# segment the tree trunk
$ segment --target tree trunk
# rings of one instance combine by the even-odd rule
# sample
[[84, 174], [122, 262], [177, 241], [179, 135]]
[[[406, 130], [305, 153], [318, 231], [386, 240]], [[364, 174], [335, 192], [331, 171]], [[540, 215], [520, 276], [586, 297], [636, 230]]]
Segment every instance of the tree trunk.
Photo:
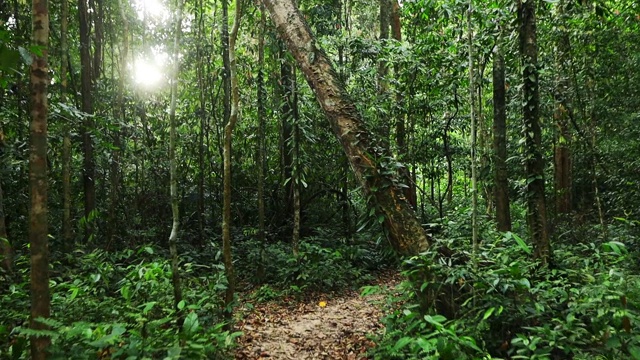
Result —
[[[63, 248], [70, 251], [73, 240], [73, 228], [71, 222], [71, 166], [72, 150], [70, 132], [70, 122], [66, 120], [63, 129], [64, 133], [63, 138], [62, 169], [63, 205], [62, 238], [63, 238]], [[60, 71], [61, 83], [61, 103], [67, 103], [67, 92], [68, 84], [67, 80], [69, 60], [68, 51], [68, 27], [69, 5], [69, 0], [61, 0], [61, 55], [61, 67]]]
[[529, 0], [525, 2], [519, 0], [518, 15], [520, 22], [520, 31], [519, 36], [523, 67], [523, 93], [524, 99], [523, 116], [525, 144], [525, 170], [527, 178], [527, 184], [526, 195], [528, 212], [527, 213], [528, 224], [534, 247], [534, 255], [544, 266], [548, 263], [550, 252], [546, 214], [544, 170], [541, 139], [542, 138], [539, 120], [539, 87], [538, 82], [536, 20], [536, 1]]
[[389, 154], [388, 150], [375, 141], [354, 104], [349, 98], [330, 61], [322, 49], [318, 47], [307, 25], [292, 0], [263, 0], [277, 29], [280, 36], [286, 43], [288, 48], [293, 54], [307, 81], [315, 93], [317, 99], [329, 121], [335, 134], [342, 146], [358, 181], [362, 184], [367, 199], [376, 210], [388, 233], [391, 244], [399, 253], [409, 255], [428, 250], [429, 242], [427, 236], [417, 219], [413, 210], [406, 200], [395, 176], [398, 164]]
[[[556, 82], [555, 105], [554, 117], [557, 128], [555, 136], [554, 149], [554, 189], [556, 208], [557, 214], [563, 214], [570, 213], [572, 209], [572, 169], [570, 148], [572, 137], [569, 125], [569, 121], [571, 109], [568, 98], [569, 86], [566, 74], [569, 70], [566, 65], [570, 60], [569, 56], [570, 42], [569, 36], [563, 25], [559, 27], [560, 35], [558, 40], [556, 56], [557, 77]], [[561, 1], [557, 6], [558, 10], [558, 21], [564, 23], [564, 5]]]
[[230, 35], [228, 32], [228, 5], [226, 0], [223, 0], [223, 14], [222, 37], [225, 61], [225, 72], [228, 73], [228, 85], [226, 88], [231, 92], [224, 97], [230, 100], [229, 107], [230, 107], [229, 116], [224, 129], [223, 168], [223, 225], [223, 256], [228, 284], [225, 295], [225, 306], [227, 319], [229, 328], [232, 314], [230, 307], [233, 301], [235, 289], [235, 277], [234, 273], [231, 249], [231, 225], [232, 221], [231, 210], [231, 183], [232, 179], [231, 168], [232, 138], [234, 128], [239, 118], [239, 102], [240, 98], [236, 70], [236, 62], [235, 47], [242, 10], [242, 0], [237, 0], [236, 4], [234, 20]]
[[496, 208], [496, 212], [497, 230], [505, 232], [511, 230], [510, 206], [509, 197], [509, 189], [507, 167], [506, 161], [507, 157], [506, 124], [505, 69], [504, 58], [502, 54], [501, 43], [498, 43], [494, 52], [493, 67], [493, 101], [494, 105], [493, 132], [494, 161], [495, 165], [495, 180], [494, 193]]
[[293, 223], [292, 242], [293, 254], [297, 257], [299, 249], [301, 222], [301, 201], [300, 196], [301, 176], [300, 145], [300, 128], [298, 111], [296, 72], [292, 66], [291, 81], [292, 99], [292, 117], [291, 119], [293, 127], [292, 142], [292, 177], [290, 181], [293, 192], [293, 214], [294, 216]]
[[[470, 116], [470, 132], [471, 164], [472, 202], [472, 241], [474, 257], [478, 247], [478, 197], [477, 174], [477, 121], [475, 111], [476, 111], [475, 82], [475, 76], [473, 46], [472, 11], [473, 11], [472, 0], [469, 0], [467, 15], [468, 55], [469, 96]], [[478, 101], [482, 100], [478, 95]]]
[[265, 178], [266, 162], [266, 142], [265, 138], [266, 118], [267, 117], [265, 105], [266, 94], [264, 77], [265, 71], [264, 50], [266, 26], [266, 17], [264, 7], [261, 3], [260, 10], [261, 14], [260, 23], [260, 31], [258, 47], [258, 64], [257, 87], [257, 105], [258, 127], [256, 162], [258, 166], [258, 227], [258, 238], [261, 253], [257, 275], [260, 280], [264, 279], [265, 265], [262, 260], [266, 243], [265, 216], [264, 182]]
[[90, 33], [89, 18], [87, 4], [87, 0], [78, 0], [79, 27], [80, 35], [81, 75], [82, 109], [85, 115], [81, 132], [83, 141], [83, 151], [84, 155], [83, 166], [84, 206], [85, 230], [84, 239], [85, 243], [89, 241], [93, 235], [92, 214], [95, 208], [95, 166], [93, 144], [91, 137], [91, 133], [94, 126], [94, 122], [90, 116], [93, 112], [92, 93], [92, 79], [90, 45]]
[[[30, 281], [31, 285], [31, 311], [30, 328], [36, 330], [43, 330], [48, 327], [37, 319], [50, 317], [49, 267], [47, 207], [47, 122], [48, 107], [47, 100], [48, 68], [47, 58], [48, 54], [49, 16], [47, 0], [33, 0], [32, 8], [33, 32], [33, 43], [42, 49], [42, 56], [34, 54], [30, 72], [32, 101], [31, 110], [29, 173], [30, 195], [29, 230], [31, 261]], [[47, 355], [46, 350], [50, 343], [50, 338], [42, 336], [31, 336], [31, 358], [35, 360], [46, 359]]]
[[281, 136], [280, 140], [281, 144], [280, 149], [281, 156], [282, 178], [284, 185], [284, 212], [280, 217], [288, 222], [292, 218], [294, 209], [293, 188], [292, 178], [293, 158], [292, 154], [293, 132], [293, 113], [294, 105], [293, 100], [294, 94], [294, 90], [292, 86], [293, 66], [286, 58], [286, 50], [282, 49], [281, 56], [280, 82], [282, 95], [281, 112]]
[[[383, 110], [387, 102], [386, 101], [387, 93], [389, 89], [389, 84], [387, 79], [388, 73], [388, 67], [385, 60], [379, 60], [378, 63], [377, 84], [378, 88], [378, 106], [379, 108], [378, 115], [381, 128], [381, 135], [385, 142], [389, 141], [390, 129], [390, 125], [388, 119], [388, 114]], [[380, 25], [379, 39], [381, 46], [385, 46], [387, 41], [389, 38], [390, 14], [390, 0], [379, 0], [379, 27]]]
[[[177, 170], [176, 147], [177, 136], [176, 125], [176, 106], [178, 86], [179, 68], [179, 48], [182, 25], [182, 12], [183, 2], [179, 1], [178, 10], [176, 17], [173, 52], [173, 66], [171, 86], [170, 119], [170, 138], [169, 151], [170, 173], [170, 191], [172, 215], [173, 219], [172, 223], [172, 227], [169, 239], [169, 247], [171, 259], [172, 277], [175, 310], [179, 311], [178, 305], [182, 300], [181, 282], [178, 264], [179, 260], [177, 248], [179, 225], [179, 203], [177, 185]], [[179, 315], [179, 319], [178, 323], [181, 325], [183, 317]]]

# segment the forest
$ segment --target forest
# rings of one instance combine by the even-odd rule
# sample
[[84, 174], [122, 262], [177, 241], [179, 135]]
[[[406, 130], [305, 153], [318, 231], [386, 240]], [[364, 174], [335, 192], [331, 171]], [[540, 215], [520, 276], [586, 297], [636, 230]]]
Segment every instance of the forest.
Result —
[[640, 3], [632, 0], [4, 0], [0, 2], [0, 359], [640, 359]]

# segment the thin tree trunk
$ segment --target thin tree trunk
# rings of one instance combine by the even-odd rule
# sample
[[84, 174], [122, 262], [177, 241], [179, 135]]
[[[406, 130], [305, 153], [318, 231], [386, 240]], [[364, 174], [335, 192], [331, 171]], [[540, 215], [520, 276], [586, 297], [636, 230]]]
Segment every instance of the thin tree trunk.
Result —
[[[173, 52], [173, 69], [171, 79], [170, 127], [169, 162], [170, 160], [170, 191], [172, 215], [173, 217], [172, 227], [169, 239], [169, 247], [171, 259], [173, 292], [174, 296], [174, 304], [176, 311], [179, 311], [178, 305], [182, 300], [181, 282], [178, 263], [179, 259], [177, 248], [179, 225], [179, 203], [177, 186], [177, 170], [176, 147], [177, 138], [176, 123], [176, 106], [179, 75], [179, 48], [182, 29], [182, 12], [183, 2], [179, 0], [178, 9], [175, 22], [175, 28]], [[178, 324], [182, 324], [182, 316], [179, 316]]]
[[[385, 60], [378, 60], [378, 67], [377, 81], [378, 89], [378, 104], [379, 108], [378, 115], [381, 127], [381, 135], [385, 142], [389, 141], [390, 127], [388, 119], [388, 115], [383, 109], [386, 103], [386, 99], [389, 87], [389, 84], [387, 79], [388, 73], [388, 67]], [[386, 42], [389, 38], [390, 14], [390, 0], [379, 0], [379, 27], [380, 25], [379, 40], [382, 45], [380, 46], [385, 46]]]
[[[556, 57], [557, 77], [556, 81], [555, 106], [554, 117], [557, 127], [555, 142], [554, 157], [554, 176], [556, 212], [560, 214], [570, 213], [572, 209], [572, 174], [571, 153], [570, 149], [572, 138], [569, 124], [569, 120], [571, 109], [568, 96], [569, 90], [568, 77], [564, 74], [570, 70], [566, 67], [570, 60], [569, 56], [570, 42], [569, 36], [563, 25], [559, 27], [560, 33], [557, 46]], [[562, 1], [557, 5], [558, 13], [558, 21], [564, 23], [564, 2]]]
[[520, 31], [519, 35], [523, 66], [523, 90], [524, 104], [523, 108], [525, 147], [525, 170], [527, 178], [527, 185], [526, 194], [528, 211], [527, 215], [529, 228], [534, 247], [534, 257], [544, 265], [548, 264], [550, 253], [550, 247], [547, 227], [545, 193], [544, 172], [544, 166], [542, 154], [542, 137], [539, 119], [539, 94], [537, 60], [536, 15], [536, 1], [529, 0], [525, 2], [519, 0], [518, 15], [520, 22]]
[[203, 1], [199, 0], [198, 4], [199, 8], [198, 29], [197, 58], [197, 73], [199, 93], [199, 101], [200, 105], [199, 114], [200, 123], [198, 137], [198, 166], [199, 170], [198, 183], [198, 245], [204, 248], [205, 242], [205, 215], [206, 211], [205, 200], [205, 138], [204, 134], [206, 130], [207, 124], [206, 96], [207, 86], [205, 79], [204, 49], [203, 51], [205, 29], [204, 24], [205, 11]]
[[85, 243], [91, 239], [94, 230], [92, 224], [92, 213], [95, 208], [95, 166], [93, 144], [91, 137], [91, 132], [95, 124], [90, 116], [93, 112], [92, 93], [92, 79], [90, 45], [90, 33], [89, 18], [87, 4], [87, 0], [78, 0], [79, 27], [80, 37], [81, 73], [82, 110], [85, 114], [81, 131], [83, 142], [83, 151], [84, 155], [83, 168], [84, 203], [85, 230], [84, 239]]
[[[467, 15], [468, 47], [468, 60], [469, 82], [469, 95], [470, 115], [471, 127], [470, 131], [471, 165], [472, 201], [472, 241], [474, 256], [477, 250], [478, 246], [478, 197], [477, 174], [477, 121], [475, 111], [475, 84], [473, 44], [473, 34], [471, 18], [473, 9], [471, 0], [469, 0]], [[478, 98], [479, 102], [482, 99]]]
[[256, 160], [258, 167], [258, 227], [258, 238], [261, 249], [261, 259], [258, 265], [259, 267], [258, 276], [259, 280], [264, 278], [264, 269], [263, 258], [266, 238], [265, 223], [265, 212], [264, 183], [266, 164], [266, 143], [265, 139], [266, 113], [265, 103], [266, 95], [264, 79], [265, 69], [264, 50], [266, 26], [266, 16], [264, 7], [261, 3], [260, 8], [261, 15], [260, 22], [260, 31], [258, 49], [257, 102], [258, 128], [257, 145]]
[[507, 136], [506, 119], [505, 74], [505, 69], [504, 58], [502, 54], [502, 45], [500, 41], [496, 46], [493, 62], [493, 98], [494, 108], [493, 139], [495, 170], [495, 180], [494, 193], [496, 208], [496, 212], [497, 230], [505, 232], [511, 230], [511, 224], [508, 177], [506, 161], [507, 157], [506, 136]]
[[294, 91], [292, 87], [292, 78], [293, 66], [286, 58], [286, 50], [282, 49], [281, 54], [281, 63], [280, 80], [282, 97], [281, 110], [281, 136], [280, 140], [281, 144], [280, 148], [281, 156], [282, 180], [284, 183], [284, 212], [280, 218], [288, 220], [292, 218], [294, 209], [292, 174], [293, 162], [292, 150], [293, 126], [293, 111], [294, 105], [293, 101]]
[[[29, 173], [30, 195], [29, 230], [31, 261], [30, 281], [31, 285], [31, 311], [30, 328], [36, 330], [43, 330], [48, 327], [37, 319], [50, 317], [49, 266], [47, 207], [47, 122], [48, 106], [47, 102], [48, 62], [49, 13], [47, 0], [33, 0], [32, 8], [33, 24], [33, 43], [42, 49], [42, 56], [34, 54], [30, 72], [32, 101], [31, 110]], [[46, 359], [50, 338], [43, 336], [31, 336], [31, 358], [35, 360]]]
[[368, 201], [376, 208], [381, 222], [385, 225], [391, 244], [400, 254], [415, 254], [427, 250], [429, 243], [427, 236], [410, 205], [403, 196], [401, 187], [397, 185], [394, 168], [389, 168], [388, 162], [396, 163], [385, 148], [373, 139], [371, 133], [366, 129], [363, 119], [348, 96], [330, 61], [322, 49], [318, 47], [308, 27], [292, 0], [263, 0], [277, 29], [280, 36], [286, 43], [288, 48], [293, 54], [330, 123], [347, 156], [357, 179], [362, 185]]
[[[73, 230], [71, 222], [71, 163], [72, 151], [70, 133], [70, 122], [66, 120], [63, 129], [64, 133], [63, 138], [62, 169], [63, 203], [63, 219], [62, 224], [63, 248], [67, 250], [71, 249], [73, 238]], [[60, 71], [61, 83], [61, 103], [66, 103], [67, 99], [68, 83], [67, 79], [69, 62], [68, 55], [68, 27], [69, 5], [69, 0], [61, 0], [61, 56], [61, 67]]]
[[292, 99], [292, 121], [293, 125], [292, 152], [292, 177], [290, 182], [293, 190], [293, 213], [294, 217], [293, 221], [292, 244], [294, 256], [298, 257], [299, 248], [301, 221], [301, 204], [300, 195], [301, 177], [300, 144], [300, 128], [298, 112], [296, 73], [295, 68], [292, 67], [291, 81]]
[[[231, 249], [231, 225], [232, 221], [231, 210], [231, 185], [232, 177], [231, 171], [232, 137], [234, 128], [239, 118], [239, 102], [240, 98], [236, 70], [236, 59], [235, 48], [242, 12], [242, 0], [237, 0], [236, 4], [234, 20], [230, 34], [228, 34], [228, 5], [226, 0], [223, 0], [223, 35], [223, 48], [226, 48], [225, 54], [226, 60], [226, 64], [225, 68], [228, 73], [230, 96], [225, 95], [225, 98], [230, 100], [230, 107], [229, 116], [224, 129], [223, 170], [224, 197], [223, 204], [223, 256], [228, 284], [225, 295], [225, 304], [227, 319], [230, 322], [232, 313], [231, 308], [234, 296], [235, 288], [235, 277], [234, 273]], [[226, 324], [230, 328], [230, 323]]]

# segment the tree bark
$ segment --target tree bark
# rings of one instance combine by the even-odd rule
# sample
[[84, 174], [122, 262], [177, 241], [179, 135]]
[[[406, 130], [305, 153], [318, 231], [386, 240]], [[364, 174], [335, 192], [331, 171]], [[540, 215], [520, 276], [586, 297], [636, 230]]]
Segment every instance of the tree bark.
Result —
[[260, 21], [260, 32], [258, 46], [258, 64], [257, 87], [257, 105], [258, 127], [256, 162], [258, 166], [258, 239], [260, 246], [260, 258], [257, 275], [259, 280], [264, 279], [265, 265], [263, 259], [266, 238], [265, 221], [266, 216], [265, 211], [264, 185], [266, 165], [266, 142], [265, 138], [266, 118], [267, 117], [265, 105], [266, 94], [264, 77], [265, 71], [264, 48], [265, 42], [266, 22], [265, 7], [261, 4], [260, 9], [261, 14]]
[[[63, 248], [67, 250], [71, 249], [73, 238], [73, 230], [71, 222], [71, 164], [72, 150], [70, 132], [70, 121], [65, 121], [63, 129], [64, 133], [63, 137], [62, 170], [63, 204], [63, 215], [62, 228]], [[68, 27], [69, 5], [69, 0], [61, 0], [61, 55], [61, 67], [60, 71], [61, 83], [61, 102], [66, 103], [67, 99], [68, 83], [67, 79], [69, 62], [68, 51]]]
[[[387, 79], [388, 75], [388, 67], [385, 60], [379, 60], [377, 78], [379, 108], [378, 115], [381, 128], [381, 133], [384, 141], [389, 141], [390, 129], [390, 125], [388, 119], [388, 114], [383, 110], [389, 87], [389, 83]], [[379, 0], [379, 24], [380, 28], [379, 35], [379, 40], [383, 48], [389, 38], [390, 16], [390, 0]]]
[[496, 46], [493, 62], [493, 100], [494, 106], [493, 129], [493, 140], [495, 171], [494, 177], [495, 181], [494, 192], [497, 227], [498, 231], [506, 232], [511, 230], [508, 175], [506, 161], [507, 157], [506, 124], [505, 67], [500, 41]]
[[237, 0], [236, 4], [234, 20], [230, 35], [228, 32], [228, 7], [227, 0], [223, 0], [223, 14], [222, 37], [224, 52], [223, 56], [227, 58], [226, 62], [225, 70], [228, 74], [228, 84], [229, 94], [224, 97], [230, 100], [230, 108], [228, 120], [224, 128], [223, 171], [223, 238], [223, 257], [228, 284], [225, 295], [225, 306], [227, 319], [229, 328], [232, 314], [230, 307], [233, 301], [235, 289], [235, 277], [231, 249], [231, 225], [232, 221], [231, 210], [231, 185], [232, 177], [231, 170], [232, 139], [233, 131], [239, 119], [239, 102], [240, 98], [236, 70], [236, 60], [235, 47], [242, 10], [242, 0]]
[[[181, 281], [178, 264], [179, 258], [177, 248], [179, 225], [179, 201], [178, 196], [177, 173], [176, 144], [177, 139], [176, 122], [176, 106], [178, 86], [179, 68], [179, 48], [182, 26], [182, 12], [183, 2], [179, 1], [178, 10], [176, 17], [173, 52], [173, 69], [171, 79], [170, 126], [170, 140], [169, 151], [170, 173], [170, 192], [172, 215], [173, 219], [172, 223], [172, 227], [169, 239], [169, 247], [171, 259], [172, 277], [175, 310], [179, 312], [178, 304], [182, 301]], [[182, 325], [182, 316], [179, 316], [178, 324]]]
[[353, 102], [349, 98], [333, 66], [323, 50], [319, 48], [309, 28], [292, 0], [262, 0], [267, 8], [280, 36], [294, 56], [306, 79], [313, 90], [319, 103], [328, 119], [335, 134], [342, 146], [358, 181], [362, 184], [366, 198], [377, 212], [388, 233], [390, 241], [395, 250], [402, 254], [411, 255], [427, 250], [429, 246], [428, 238], [403, 194], [396, 175], [397, 166], [402, 166], [389, 155], [389, 151], [374, 140]]
[[534, 257], [544, 265], [548, 263], [550, 252], [550, 248], [547, 225], [545, 194], [544, 167], [541, 142], [542, 138], [539, 120], [539, 91], [537, 61], [536, 8], [536, 1], [530, 0], [519, 0], [518, 7], [518, 17], [520, 21], [520, 27], [519, 38], [523, 69], [523, 94], [524, 98], [523, 117], [525, 144], [525, 170], [527, 178], [526, 198], [527, 202], [527, 217], [529, 229], [534, 245]]
[[[47, 102], [48, 62], [49, 12], [47, 0], [33, 0], [32, 7], [33, 44], [42, 48], [41, 56], [34, 54], [30, 70], [31, 86], [31, 111], [29, 173], [30, 197], [29, 224], [29, 231], [31, 262], [30, 282], [31, 286], [31, 311], [30, 328], [36, 330], [43, 330], [48, 328], [37, 319], [41, 318], [48, 318], [50, 313], [49, 266], [48, 241], [47, 202], [47, 122], [48, 106]], [[50, 343], [50, 338], [43, 336], [31, 336], [31, 358], [35, 360], [46, 359], [47, 355], [46, 350]]]
[[91, 136], [91, 132], [94, 126], [94, 122], [91, 116], [93, 114], [92, 91], [92, 79], [90, 45], [90, 30], [87, 0], [78, 0], [79, 28], [80, 38], [81, 74], [82, 110], [85, 113], [81, 132], [83, 141], [83, 151], [84, 155], [83, 166], [84, 205], [85, 229], [84, 239], [85, 243], [89, 241], [93, 235], [92, 214], [95, 208], [95, 167], [93, 143]]

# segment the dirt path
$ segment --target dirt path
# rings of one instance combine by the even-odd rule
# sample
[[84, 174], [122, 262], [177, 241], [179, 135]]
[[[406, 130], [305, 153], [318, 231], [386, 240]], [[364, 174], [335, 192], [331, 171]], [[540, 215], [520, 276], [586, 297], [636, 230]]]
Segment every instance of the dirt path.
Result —
[[[238, 327], [245, 335], [239, 340], [240, 344], [235, 359], [281, 359], [286, 360], [365, 359], [367, 350], [375, 344], [367, 338], [367, 334], [379, 332], [383, 326], [378, 322], [382, 315], [380, 303], [384, 298], [383, 294], [361, 297], [357, 291], [350, 291], [340, 295], [318, 295], [315, 299], [304, 302], [285, 304], [268, 303], [257, 306], [240, 322]], [[396, 274], [383, 276], [378, 281], [382, 288], [391, 288], [399, 282]]]

